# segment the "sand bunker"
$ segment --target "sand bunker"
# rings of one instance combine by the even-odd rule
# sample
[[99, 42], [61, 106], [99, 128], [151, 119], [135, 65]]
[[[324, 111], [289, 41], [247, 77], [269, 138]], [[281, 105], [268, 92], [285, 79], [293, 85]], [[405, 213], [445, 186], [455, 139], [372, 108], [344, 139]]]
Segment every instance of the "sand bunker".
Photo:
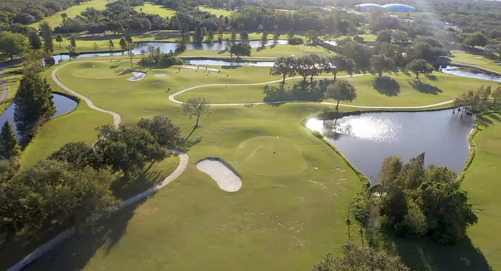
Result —
[[142, 72], [132, 72], [132, 73], [134, 76], [127, 79], [129, 81], [137, 81], [142, 80], [145, 76], [146, 74]]
[[170, 75], [165, 73], [159, 73], [161, 74], [156, 74], [154, 75], [155, 77], [164, 78], [170, 77]]
[[212, 158], [207, 158], [197, 163], [196, 167], [201, 171], [209, 175], [218, 185], [222, 190], [229, 192], [234, 192], [239, 191], [242, 185], [242, 182], [239, 176], [226, 164], [222, 161], [218, 159]]

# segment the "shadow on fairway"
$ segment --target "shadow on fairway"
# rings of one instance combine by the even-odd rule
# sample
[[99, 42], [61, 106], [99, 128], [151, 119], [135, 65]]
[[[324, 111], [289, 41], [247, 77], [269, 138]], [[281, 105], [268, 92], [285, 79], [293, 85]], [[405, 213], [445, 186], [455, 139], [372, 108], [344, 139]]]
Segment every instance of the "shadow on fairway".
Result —
[[422, 93], [431, 94], [437, 95], [437, 94], [442, 92], [443, 91], [439, 88], [426, 83], [420, 82], [417, 80], [408, 80], [409, 84], [415, 89]]
[[[100, 253], [107, 255], [116, 243], [121, 239], [127, 228], [129, 222], [135, 214], [135, 210], [150, 198], [155, 196], [155, 193], [133, 205], [131, 205], [111, 214], [105, 215], [92, 226], [87, 226], [77, 230], [77, 233], [69, 239], [53, 249], [22, 270], [80, 270], [84, 268], [88, 262], [96, 253], [100, 248]], [[162, 171], [156, 171], [151, 169], [152, 165], [151, 165], [132, 179], [128, 180], [121, 178], [114, 181], [110, 188], [118, 199], [126, 199], [153, 186], [155, 184], [163, 181], [166, 176]]]
[[400, 87], [398, 83], [393, 78], [389, 77], [378, 77], [374, 79], [373, 86], [379, 93], [389, 96], [397, 96], [400, 92]]
[[428, 239], [422, 238], [412, 238], [402, 239], [388, 233], [386, 242], [387, 249], [395, 251], [404, 263], [413, 270], [470, 270], [485, 271], [492, 270], [481, 251], [473, 246], [470, 239], [468, 238], [454, 245], [449, 246], [443, 245], [439, 245]]
[[108, 254], [116, 243], [121, 239], [127, 228], [128, 223], [134, 215], [136, 208], [147, 200], [144, 200], [132, 206], [130, 206], [99, 220], [93, 227], [88, 227], [79, 231], [68, 240], [46, 253], [37, 260], [22, 270], [79, 270], [83, 269], [91, 258], [95, 255], [97, 250], [102, 247], [104, 256]]

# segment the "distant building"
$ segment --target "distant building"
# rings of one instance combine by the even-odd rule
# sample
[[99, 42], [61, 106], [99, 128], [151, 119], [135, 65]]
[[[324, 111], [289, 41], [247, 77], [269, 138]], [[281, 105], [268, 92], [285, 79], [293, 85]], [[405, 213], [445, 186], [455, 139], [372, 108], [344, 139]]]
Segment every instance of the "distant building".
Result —
[[384, 5], [383, 8], [388, 11], [401, 12], [416, 12], [416, 8], [413, 7], [408, 5], [400, 4], [386, 4], [388, 5]]
[[355, 6], [355, 10], [360, 11], [379, 10], [383, 10], [395, 12], [416, 12], [416, 8], [413, 7], [408, 5], [400, 4], [397, 3], [393, 4], [381, 5], [370, 3], [366, 3], [364, 4], [360, 4]]

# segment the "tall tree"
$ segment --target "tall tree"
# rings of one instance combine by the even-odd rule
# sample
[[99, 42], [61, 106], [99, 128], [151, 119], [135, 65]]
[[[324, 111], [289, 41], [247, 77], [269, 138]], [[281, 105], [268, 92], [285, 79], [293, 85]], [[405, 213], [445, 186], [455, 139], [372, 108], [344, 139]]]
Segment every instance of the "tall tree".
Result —
[[52, 29], [49, 24], [45, 21], [40, 24], [40, 30], [42, 38], [44, 42], [43, 48], [46, 53], [52, 54], [54, 50], [53, 48]]
[[268, 32], [266, 31], [264, 31], [261, 38], [261, 46], [263, 49], [266, 45], [268, 41]]
[[346, 80], [335, 80], [337, 81], [333, 84], [329, 85], [325, 94], [325, 98], [329, 99], [330, 98], [337, 100], [336, 109], [338, 112], [339, 102], [342, 100], [346, 100], [351, 102], [353, 100], [357, 97], [356, 92], [356, 90], [354, 86]]
[[241, 56], [250, 56], [251, 54], [251, 50], [250, 46], [243, 43], [238, 43], [233, 45], [232, 45], [230, 49], [230, 54], [233, 55], [233, 54], [237, 56], [238, 59]]
[[293, 28], [290, 28], [287, 34], [287, 38], [290, 40], [291, 39], [295, 36], [295, 32], [294, 32]]
[[189, 99], [184, 103], [183, 103], [182, 107], [184, 114], [188, 116], [190, 120], [192, 117], [196, 117], [196, 122], [192, 130], [188, 136], [185, 138], [188, 139], [199, 126], [199, 120], [202, 115], [206, 115], [208, 116], [210, 115], [209, 106], [210, 108], [209, 103], [206, 99], [202, 97], [197, 97], [199, 98], [193, 98]]
[[113, 40], [110, 39], [108, 43], [109, 50], [110, 52], [110, 56], [114, 55], [113, 54], [114, 44]]
[[137, 124], [140, 128], [144, 129], [150, 133], [156, 140], [161, 146], [169, 149], [173, 149], [177, 147], [181, 143], [180, 136], [180, 132], [179, 128], [173, 125], [169, 118], [160, 115], [155, 117], [152, 119], [146, 119], [142, 118]]
[[382, 77], [382, 73], [385, 72], [391, 71], [393, 70], [395, 65], [393, 60], [390, 58], [383, 55], [374, 55], [371, 59], [371, 67], [378, 75], [378, 77]]
[[432, 73], [434, 69], [433, 66], [423, 59], [414, 59], [406, 65], [406, 69], [416, 74], [416, 78], [420, 83], [419, 74], [422, 74], [420, 73], [427, 74]]
[[325, 257], [322, 261], [314, 266], [314, 271], [352, 271], [359, 270], [390, 271], [407, 271], [411, 270], [401, 262], [399, 258], [390, 256], [383, 252], [379, 252], [371, 248], [362, 248], [350, 242], [348, 242], [343, 245], [343, 257], [334, 257], [330, 254]]
[[129, 56], [130, 62], [131, 67], [133, 66], [132, 62], [134, 54], [133, 52], [134, 46], [133, 40], [130, 34], [128, 33], [127, 32], [124, 39], [126, 43], [126, 48]]
[[326, 59], [326, 64], [324, 68], [325, 71], [333, 73], [335, 81], [337, 78], [337, 74], [340, 72], [345, 72], [349, 74], [350, 75], [352, 75], [355, 67], [355, 64], [353, 60], [341, 54], [337, 54]]
[[36, 132], [39, 126], [43, 125], [55, 112], [55, 107], [51, 97], [52, 90], [46, 79], [42, 79], [40, 74], [28, 73], [21, 79], [19, 88], [14, 101], [15, 103], [15, 111], [14, 115], [17, 129], [23, 136], [33, 136]]
[[41, 49], [43, 45], [41, 40], [37, 32], [35, 31], [30, 31], [28, 34], [29, 43], [32, 50], [37, 50]]
[[276, 24], [274, 27], [274, 33], [273, 38], [275, 46], [277, 44], [280, 37], [280, 33], [279, 28]]
[[193, 38], [193, 42], [199, 44], [201, 44], [203, 41], [204, 36], [202, 34], [202, 30], [200, 26], [197, 26], [195, 29]]
[[5, 31], [0, 33], [0, 52], [2, 52], [9, 56], [12, 59], [17, 56], [19, 57], [24, 55], [28, 53], [30, 44], [29, 46], [28, 39], [23, 34], [10, 32], [9, 31]]
[[61, 46], [62, 40], [63, 42], [63, 37], [59, 34], [56, 36], [56, 40], [59, 44], [59, 48], [63, 48]]
[[497, 87], [499, 88], [495, 88], [497, 89], [493, 91], [491, 95], [492, 97], [493, 99], [494, 97], [494, 104], [496, 104], [497, 100], [500, 99], [501, 99], [501, 87]]
[[121, 47], [122, 55], [123, 55], [127, 48], [127, 44], [124, 38], [125, 37], [121, 37], [119, 41], [120, 49]]
[[235, 43], [235, 42], [237, 38], [236, 39], [237, 36], [235, 30], [232, 30], [231, 35], [231, 42], [234, 43]]
[[210, 44], [213, 43], [214, 37], [214, 35], [211, 29], [209, 29], [207, 35], [206, 42]]
[[240, 39], [243, 44], [248, 45], [249, 45], [250, 42], [248, 33], [246, 32], [242, 32], [240, 35]]
[[270, 74], [273, 75], [282, 75], [283, 79], [281, 83], [283, 89], [285, 82], [287, 76], [292, 76], [296, 73], [297, 59], [294, 57], [280, 57], [275, 61], [274, 66], [270, 68]]
[[9, 121], [6, 121], [2, 128], [0, 135], [0, 158], [6, 159], [7, 160], [19, 155], [19, 148], [17, 138], [12, 126]]

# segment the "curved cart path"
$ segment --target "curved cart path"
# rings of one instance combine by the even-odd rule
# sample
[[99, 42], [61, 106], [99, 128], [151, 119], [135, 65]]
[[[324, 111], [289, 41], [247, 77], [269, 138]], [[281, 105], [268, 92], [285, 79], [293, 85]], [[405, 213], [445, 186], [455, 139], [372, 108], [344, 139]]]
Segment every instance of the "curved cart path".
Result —
[[[161, 182], [146, 190], [128, 199], [123, 201], [118, 205], [110, 208], [109, 211], [117, 211], [124, 207], [129, 206], [142, 200], [171, 183], [181, 175], [187, 168], [189, 161], [189, 157], [185, 152], [177, 150], [170, 150], [167, 152], [178, 156], [180, 160], [176, 169]], [[21, 261], [10, 267], [7, 271], [16, 271], [21, 270], [25, 267], [48, 251], [55, 247], [72, 236], [76, 231], [74, 227], [66, 230], [36, 249], [31, 253], [24, 257]], [[51, 74], [53, 80], [62, 88], [85, 101], [92, 109], [112, 115], [114, 120], [114, 124], [117, 128], [121, 122], [121, 117], [118, 113], [100, 108], [94, 105], [90, 99], [64, 85], [57, 77], [57, 71], [61, 68], [73, 62], [69, 62], [53, 70]]]
[[73, 63], [84, 62], [97, 62], [95, 61], [77, 61], [73, 62], [68, 62], [56, 68], [52, 71], [51, 76], [55, 83], [68, 92], [72, 94], [85, 101], [89, 107], [97, 111], [109, 114], [113, 116], [113, 123], [115, 127], [118, 127], [121, 122], [121, 117], [118, 113], [95, 106], [93, 102], [88, 98], [77, 92], [68, 87], [61, 82], [57, 76], [57, 72], [62, 68]]
[[[351, 108], [370, 109], [424, 109], [431, 108], [448, 104], [452, 103], [455, 100], [448, 100], [441, 102], [437, 103], [418, 106], [374, 106], [354, 105], [344, 104], [340, 103], [339, 106]], [[200, 85], [184, 89], [170, 95], [169, 98], [170, 101], [179, 104], [183, 104], [185, 103], [174, 98], [178, 95], [189, 91], [195, 89], [214, 86], [250, 86], [263, 85], [277, 83], [282, 82], [282, 79], [265, 82], [255, 83], [229, 84], [210, 84]], [[294, 102], [301, 103], [315, 103], [327, 105], [335, 105], [338, 103], [328, 102], [318, 102], [298, 101], [293, 100], [289, 101], [261, 102], [232, 103], [212, 103], [208, 105], [215, 106], [243, 106], [251, 104], [254, 105], [275, 104], [290, 103]], [[285, 80], [302, 79], [302, 77], [290, 77]], [[356, 74], [350, 77], [369, 76], [365, 74]], [[345, 75], [347, 76], [338, 76], [338, 78], [346, 78], [351, 76]], [[317, 76], [323, 78], [330, 78], [333, 76]]]

